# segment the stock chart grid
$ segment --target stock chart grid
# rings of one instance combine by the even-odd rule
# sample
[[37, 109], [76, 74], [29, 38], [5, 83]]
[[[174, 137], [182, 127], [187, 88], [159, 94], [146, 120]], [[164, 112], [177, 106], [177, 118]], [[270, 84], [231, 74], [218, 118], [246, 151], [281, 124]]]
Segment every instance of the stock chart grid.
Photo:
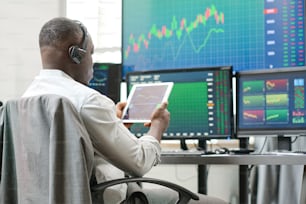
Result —
[[123, 4], [123, 43], [122, 47], [124, 72], [157, 69], [180, 68], [227, 65], [232, 65], [235, 71], [245, 70], [301, 66], [305, 66], [304, 0], [285, 0], [279, 1], [273, 0], [251, 1], [234, 0], [230, 1], [226, 0], [213, 1], [195, 0], [148, 0], [144, 1], [138, 0], [125, 0]]

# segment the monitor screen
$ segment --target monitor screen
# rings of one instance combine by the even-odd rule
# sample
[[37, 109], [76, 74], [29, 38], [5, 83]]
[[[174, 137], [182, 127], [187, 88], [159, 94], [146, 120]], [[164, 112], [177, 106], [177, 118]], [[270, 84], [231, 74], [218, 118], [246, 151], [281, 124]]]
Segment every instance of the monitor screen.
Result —
[[[191, 138], [189, 139], [204, 138], [210, 139], [217, 138], [228, 138], [232, 137], [233, 131], [232, 92], [232, 67], [208, 67], [206, 68], [180, 69], [160, 70], [137, 72], [131, 72], [127, 74], [127, 89], [130, 90], [133, 85], [139, 83], [173, 82], [174, 84], [168, 100], [168, 109], [171, 115], [170, 124], [167, 130], [163, 135], [163, 139], [174, 139]], [[130, 130], [137, 136], [141, 136], [148, 131], [142, 124], [134, 124]]]
[[270, 135], [280, 136], [293, 135], [306, 135], [306, 105], [305, 101], [306, 91], [305, 87], [306, 77], [306, 67], [300, 68], [280, 69], [242, 72], [238, 72], [236, 81], [237, 93], [237, 97], [236, 101], [237, 105], [237, 136], [240, 137], [246, 136], [261, 135], [265, 136]]
[[305, 0], [204, 0], [124, 0], [122, 7], [122, 21], [123, 25], [122, 52], [123, 74], [132, 71], [159, 69], [186, 68], [231, 65], [235, 71], [289, 67], [305, 66]]
[[89, 83], [89, 87], [90, 87], [98, 91], [102, 94], [107, 96], [112, 99], [115, 103], [119, 102], [120, 98], [120, 87], [122, 76], [122, 66], [121, 64], [103, 63], [94, 63], [94, 67], [93, 68], [94, 70], [93, 77]]

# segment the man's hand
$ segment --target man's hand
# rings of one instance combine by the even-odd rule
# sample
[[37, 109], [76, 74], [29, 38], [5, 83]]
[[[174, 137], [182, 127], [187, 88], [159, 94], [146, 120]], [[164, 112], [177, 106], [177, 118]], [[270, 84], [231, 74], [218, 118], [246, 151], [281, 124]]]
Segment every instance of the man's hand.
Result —
[[126, 102], [118, 102], [116, 105], [116, 114], [118, 118], [121, 118], [123, 113], [123, 110], [126, 105]]
[[164, 131], [168, 128], [170, 120], [170, 114], [168, 110], [167, 109], [168, 104], [167, 102], [163, 102], [152, 114], [151, 121], [150, 123], [145, 123], [144, 126], [149, 127], [150, 127], [150, 130], [148, 132], [149, 135], [154, 136], [159, 142], [161, 139], [162, 135]]
[[[118, 102], [116, 105], [116, 113], [117, 117], [121, 119], [123, 113], [124, 107], [125, 107], [127, 103], [125, 102]], [[125, 123], [124, 125], [128, 128], [129, 128], [134, 124], [132, 123]]]

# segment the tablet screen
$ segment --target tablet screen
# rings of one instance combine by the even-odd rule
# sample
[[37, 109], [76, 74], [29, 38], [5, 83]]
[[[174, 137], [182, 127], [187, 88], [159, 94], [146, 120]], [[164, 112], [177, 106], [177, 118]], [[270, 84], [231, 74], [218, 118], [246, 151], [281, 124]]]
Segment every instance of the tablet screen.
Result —
[[132, 88], [129, 95], [127, 100], [127, 104], [123, 112], [122, 118], [124, 123], [139, 123], [150, 122], [150, 119], [153, 112], [161, 103], [167, 101], [173, 86], [173, 82], [165, 82], [161, 83], [141, 84], [135, 84]]

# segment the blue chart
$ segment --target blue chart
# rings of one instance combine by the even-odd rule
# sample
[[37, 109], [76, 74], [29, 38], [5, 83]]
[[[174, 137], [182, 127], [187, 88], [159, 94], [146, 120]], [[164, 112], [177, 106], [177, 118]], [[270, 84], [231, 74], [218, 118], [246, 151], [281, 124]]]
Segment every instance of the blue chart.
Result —
[[[285, 27], [274, 27], [281, 22], [293, 20], [292, 15], [299, 16], [304, 10], [303, 0], [284, 0], [284, 4], [277, 4], [272, 0], [267, 1], [223, 0], [214, 1], [204, 0], [124, 0], [123, 5], [123, 40], [122, 44], [124, 72], [130, 71], [149, 70], [171, 68], [180, 68], [228, 65], [232, 65], [235, 71], [242, 70], [295, 66], [302, 66], [306, 63], [304, 57], [291, 55], [289, 59], [284, 59], [284, 42], [283, 31], [281, 36], [271, 34], [272, 32], [277, 33]], [[294, 18], [297, 28], [295, 49], [298, 54], [304, 54], [305, 48], [304, 44], [305, 39], [304, 32], [300, 31], [304, 26], [304, 18]], [[286, 7], [293, 6], [297, 8], [289, 14], [285, 13]], [[291, 63], [295, 60], [299, 60], [299, 63]], [[285, 15], [292, 16], [285, 19]]]

